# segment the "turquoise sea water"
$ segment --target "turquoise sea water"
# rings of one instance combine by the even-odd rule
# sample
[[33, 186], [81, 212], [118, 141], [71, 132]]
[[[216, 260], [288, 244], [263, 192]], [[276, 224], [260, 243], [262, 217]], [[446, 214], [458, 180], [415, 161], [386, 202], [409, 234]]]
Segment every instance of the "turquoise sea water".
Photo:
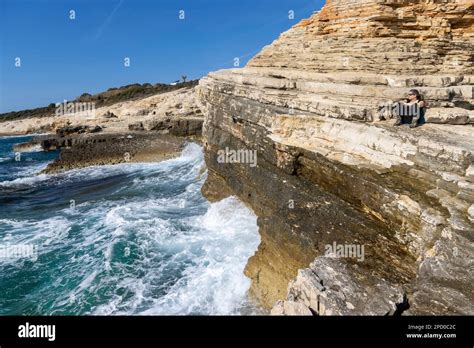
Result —
[[56, 152], [36, 152], [22, 153], [18, 161], [11, 149], [13, 144], [26, 141], [30, 137], [0, 137], [0, 315], [25, 314], [29, 315], [132, 314], [252, 314], [260, 311], [247, 301], [246, 293], [251, 283], [242, 273], [245, 265], [258, 246], [259, 238], [255, 215], [233, 197], [211, 204], [202, 197], [200, 190], [205, 178], [202, 148], [195, 144], [187, 144], [180, 157], [159, 163], [125, 164], [85, 168], [52, 175], [38, 174], [56, 156]]

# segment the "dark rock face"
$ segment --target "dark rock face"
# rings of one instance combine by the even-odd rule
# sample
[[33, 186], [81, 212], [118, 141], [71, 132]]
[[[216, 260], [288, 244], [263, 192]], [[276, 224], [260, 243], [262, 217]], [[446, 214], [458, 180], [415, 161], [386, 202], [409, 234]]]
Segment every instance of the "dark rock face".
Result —
[[[207, 143], [206, 150], [206, 161], [209, 172], [208, 180], [203, 189], [204, 193], [214, 199], [221, 199], [224, 195], [235, 194], [252, 207], [259, 217], [258, 221], [262, 241], [256, 254], [250, 259], [245, 272], [252, 280], [252, 292], [266, 307], [271, 307], [277, 299], [285, 298], [289, 281], [295, 277], [298, 270], [310, 264], [316, 256], [324, 254], [326, 245], [335, 243], [340, 244], [347, 243], [365, 245], [365, 261], [359, 267], [364, 270], [372, 272], [379, 277], [392, 280], [392, 284], [403, 286], [409, 284], [415, 276], [415, 258], [398, 242], [394, 232], [374, 215], [361, 213], [357, 208], [345, 200], [310, 181], [311, 174], [319, 174], [328, 164], [322, 164], [312, 167], [303, 165], [309, 161], [318, 161], [318, 155], [310, 152], [303, 153], [298, 148], [279, 145], [270, 141], [266, 136], [268, 132], [264, 127], [247, 122], [238, 136], [244, 138], [244, 142], [222, 130], [227, 129], [232, 130], [235, 124], [230, 116], [220, 110], [208, 118], [204, 135]], [[257, 166], [253, 168], [248, 164], [218, 162], [218, 151], [226, 147], [230, 149], [258, 149]], [[378, 314], [388, 313], [391, 308], [382, 308]], [[233, 109], [236, 114], [243, 110], [234, 105]], [[339, 172], [339, 178], [333, 176], [334, 180], [344, 180]], [[224, 191], [220, 196], [211, 190]], [[359, 192], [365, 192], [362, 185]], [[338, 171], [345, 169], [341, 165]]]
[[[251, 293], [267, 308], [274, 306], [274, 314], [371, 314], [474, 314], [473, 232], [474, 228], [474, 130], [472, 126], [473, 85], [472, 40], [474, 21], [465, 4], [453, 1], [438, 3], [389, 2], [370, 0], [330, 1], [321, 12], [295, 26], [256, 56], [245, 68], [218, 71], [201, 80], [197, 93], [205, 119], [203, 131], [206, 162], [210, 173], [202, 191], [212, 200], [235, 194], [258, 214], [261, 242], [257, 252], [249, 261], [245, 271], [252, 280]], [[431, 107], [427, 112], [427, 124], [418, 128], [394, 127], [388, 122], [376, 122], [377, 107], [381, 102], [403, 97], [411, 88], [421, 89]], [[244, 160], [231, 161], [221, 155], [231, 150], [256, 154], [256, 165]], [[384, 48], [386, 58], [375, 71], [374, 62], [380, 60], [380, 47]], [[433, 22], [445, 23], [442, 28], [425, 24], [427, 13]], [[455, 47], [463, 47], [462, 53], [455, 57]], [[448, 46], [452, 48], [452, 55], [443, 54]]]
[[90, 133], [98, 133], [102, 131], [104, 129], [101, 126], [97, 125], [96, 126], [90, 129]]
[[129, 124], [128, 129], [132, 131], [143, 131], [144, 129], [143, 122], [135, 122], [137, 123]]
[[102, 131], [102, 127], [98, 125], [92, 127], [85, 125], [80, 125], [76, 126], [67, 126], [59, 128], [55, 131], [58, 137], [63, 137], [74, 134], [95, 133], [101, 132]]
[[41, 145], [46, 149], [61, 149], [59, 157], [44, 170], [48, 173], [55, 172], [94, 165], [105, 165], [132, 162], [166, 159], [177, 154], [182, 148], [187, 139], [153, 133], [135, 133], [134, 132], [119, 134], [95, 134], [79, 135], [62, 138], [54, 138], [43, 140]]
[[108, 111], [101, 117], [106, 118], [118, 118], [115, 114], [110, 111]]
[[158, 118], [147, 122], [146, 128], [152, 131], [160, 131], [160, 132], [177, 136], [202, 136], [203, 117], [184, 117], [182, 118]]

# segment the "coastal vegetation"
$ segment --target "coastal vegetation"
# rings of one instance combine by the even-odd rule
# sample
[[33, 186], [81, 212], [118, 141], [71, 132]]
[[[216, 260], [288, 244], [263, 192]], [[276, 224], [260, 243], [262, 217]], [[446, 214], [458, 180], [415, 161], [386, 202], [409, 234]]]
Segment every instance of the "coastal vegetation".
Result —
[[[198, 80], [185, 81], [184, 78], [182, 82], [172, 85], [173, 84], [159, 83], [153, 84], [147, 83], [141, 84], [137, 83], [123, 86], [116, 88], [110, 88], [106, 91], [95, 94], [84, 93], [70, 102], [90, 103], [94, 103], [96, 108], [104, 106], [108, 106], [119, 102], [139, 99], [158, 94], [173, 91], [185, 87], [193, 87], [198, 84]], [[55, 114], [56, 108], [56, 103], [50, 103], [48, 106], [18, 111], [14, 111], [0, 114], [0, 121], [14, 120], [35, 117], [51, 116]]]

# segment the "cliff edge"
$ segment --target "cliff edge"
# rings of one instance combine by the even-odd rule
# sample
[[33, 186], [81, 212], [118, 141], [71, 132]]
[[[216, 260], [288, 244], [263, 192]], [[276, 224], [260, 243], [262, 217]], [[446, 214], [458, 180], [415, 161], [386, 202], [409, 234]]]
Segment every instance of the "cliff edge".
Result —
[[[235, 194], [250, 206], [258, 216], [262, 244], [247, 264], [246, 273], [252, 280], [251, 294], [275, 314], [370, 314], [474, 314], [473, 266], [474, 240], [474, 5], [471, 1], [333, 0], [327, 2], [321, 11], [291, 28], [251, 60], [245, 68], [224, 70], [212, 73], [200, 81], [197, 91], [199, 102], [206, 117], [203, 130], [206, 161], [210, 173], [202, 191], [212, 200]], [[400, 100], [414, 87], [424, 95], [429, 107], [425, 116], [426, 123], [414, 129], [378, 120], [379, 106], [389, 100]], [[221, 155], [232, 150], [256, 154], [256, 162], [228, 160]]]

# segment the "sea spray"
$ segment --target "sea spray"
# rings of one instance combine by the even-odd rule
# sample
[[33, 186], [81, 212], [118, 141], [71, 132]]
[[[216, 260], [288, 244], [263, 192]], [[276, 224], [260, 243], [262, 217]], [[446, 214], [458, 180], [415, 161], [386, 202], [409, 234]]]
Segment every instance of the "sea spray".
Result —
[[[34, 245], [38, 251], [36, 262], [26, 258], [0, 263], [2, 286], [0, 290], [0, 314], [133, 314], [238, 314], [245, 310], [248, 314], [259, 310], [249, 305], [246, 294], [251, 282], [242, 274], [247, 260], [256, 251], [259, 241], [255, 215], [236, 199], [231, 197], [210, 205], [200, 193], [204, 178], [201, 172], [204, 164], [201, 146], [188, 144], [180, 157], [158, 163], [139, 163], [85, 168], [52, 175], [26, 175], [12, 171], [8, 177], [3, 177], [0, 187], [0, 200], [4, 202], [0, 216], [0, 239], [11, 233], [11, 243]], [[44, 165], [51, 159], [47, 153], [36, 153], [37, 159], [34, 165]], [[24, 167], [14, 167], [20, 170], [31, 168], [31, 164]], [[0, 156], [7, 157], [4, 151]]]

